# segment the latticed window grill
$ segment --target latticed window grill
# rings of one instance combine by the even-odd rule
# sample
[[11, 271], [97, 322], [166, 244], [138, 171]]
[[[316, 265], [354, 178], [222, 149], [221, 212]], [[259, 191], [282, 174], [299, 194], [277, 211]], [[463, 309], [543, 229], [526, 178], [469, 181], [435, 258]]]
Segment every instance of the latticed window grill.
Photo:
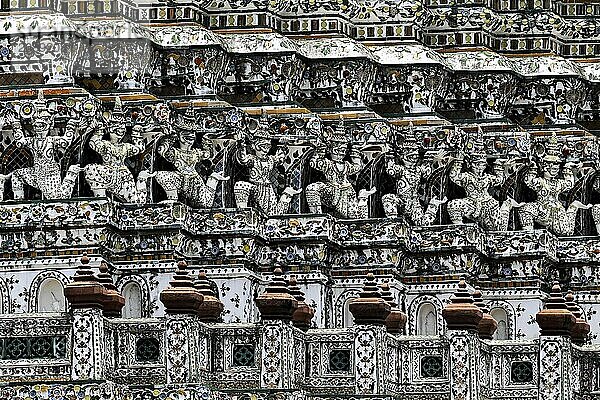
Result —
[[511, 381], [514, 383], [529, 383], [533, 381], [533, 370], [532, 363], [528, 361], [521, 361], [517, 362], [513, 362], [511, 365]]
[[160, 355], [160, 346], [159, 341], [155, 338], [149, 337], [138, 339], [136, 343], [136, 361], [141, 362], [158, 362]]
[[426, 356], [421, 359], [421, 377], [426, 378], [439, 378], [443, 376], [443, 368], [442, 357], [438, 356]]
[[66, 354], [66, 336], [60, 336], [52, 337], [50, 336], [45, 336], [41, 337], [22, 337], [0, 338], [0, 354], [2, 359], [18, 360], [23, 359], [58, 359], [65, 358]]
[[331, 372], [350, 372], [350, 350], [332, 350], [329, 355], [329, 368]]
[[233, 352], [233, 365], [237, 367], [250, 367], [255, 365], [255, 349], [253, 345], [249, 344], [234, 345]]

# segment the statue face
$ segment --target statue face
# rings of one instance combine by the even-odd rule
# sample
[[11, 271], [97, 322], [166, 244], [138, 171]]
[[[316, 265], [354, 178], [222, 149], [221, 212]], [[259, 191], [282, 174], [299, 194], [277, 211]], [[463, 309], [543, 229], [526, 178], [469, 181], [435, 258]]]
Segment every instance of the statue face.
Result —
[[406, 166], [413, 166], [417, 164], [419, 160], [419, 154], [415, 152], [411, 152], [404, 155], [404, 162]]
[[342, 161], [344, 158], [346, 154], [347, 150], [347, 145], [344, 143], [335, 143], [331, 149], [331, 156], [332, 160], [337, 161]]
[[472, 164], [472, 168], [473, 172], [477, 175], [482, 175], [487, 167], [487, 163], [486, 159], [482, 158], [478, 158], [473, 160]]
[[34, 134], [36, 137], [45, 138], [48, 134], [53, 125], [53, 119], [51, 115], [47, 113], [42, 112], [37, 116], [33, 119], [32, 124]]
[[124, 124], [122, 123], [114, 123], [114, 122], [110, 125], [109, 129], [109, 133], [112, 139], [119, 142], [122, 140], [126, 133], [126, 128]]
[[265, 156], [270, 151], [271, 147], [271, 141], [268, 139], [257, 139], [254, 144], [254, 149], [257, 155], [260, 156]]
[[178, 134], [178, 138], [181, 144], [192, 146], [194, 144], [196, 137], [194, 132], [190, 130], [179, 130]]
[[544, 166], [544, 172], [547, 177], [553, 178], [557, 177], [560, 171], [560, 163], [556, 162], [546, 162]]

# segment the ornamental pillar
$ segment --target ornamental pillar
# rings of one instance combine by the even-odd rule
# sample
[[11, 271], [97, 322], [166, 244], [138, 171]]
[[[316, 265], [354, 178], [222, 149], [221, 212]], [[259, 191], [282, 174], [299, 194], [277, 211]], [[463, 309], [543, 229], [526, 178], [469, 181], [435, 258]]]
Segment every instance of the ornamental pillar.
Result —
[[451, 400], [478, 400], [477, 368], [478, 353], [479, 347], [478, 326], [483, 317], [483, 312], [476, 306], [464, 280], [460, 280], [457, 291], [451, 298], [451, 302], [443, 309], [442, 314], [447, 326], [447, 331], [446, 335], [449, 341], [450, 373]]
[[576, 317], [569, 311], [559, 285], [555, 283], [552, 288], [550, 298], [546, 300], [544, 309], [536, 314], [536, 320], [540, 328], [539, 373], [539, 383], [538, 400], [569, 400], [573, 398], [572, 388], [570, 380], [572, 364], [570, 335], [573, 328], [576, 324]]
[[291, 322], [295, 311], [298, 307], [298, 300], [291, 294], [287, 283], [280, 268], [275, 268], [272, 280], [264, 291], [255, 301], [261, 315], [260, 332], [261, 337], [260, 344], [261, 348], [260, 387], [266, 389], [284, 389], [293, 388], [294, 381], [293, 377], [294, 373], [293, 367], [294, 359], [290, 356], [294, 353], [293, 328]]
[[478, 325], [478, 334], [481, 339], [492, 339], [494, 334], [497, 329], [497, 321], [489, 314], [489, 310], [487, 306], [483, 301], [482, 294], [480, 290], [476, 288], [473, 294], [474, 304], [482, 311], [483, 315]]
[[197, 381], [199, 373], [196, 351], [198, 347], [193, 344], [198, 342], [198, 313], [203, 301], [203, 295], [194, 287], [194, 283], [187, 270], [187, 263], [182, 260], [178, 262], [177, 269], [167, 288], [160, 293], [160, 300], [165, 305], [166, 321], [166, 359], [167, 383], [185, 383]]
[[386, 355], [386, 320], [391, 312], [391, 306], [382, 297], [373, 274], [369, 273], [364, 284], [363, 289], [358, 298], [352, 300], [349, 305], [349, 309], [353, 316], [356, 324], [353, 328], [354, 332], [355, 392], [362, 395], [386, 393], [386, 380], [389, 373], [387, 366], [388, 362]]
[[80, 260], [80, 264], [71, 282], [64, 287], [64, 294], [71, 307], [73, 330], [72, 365], [71, 374], [72, 380], [99, 380], [104, 379], [104, 364], [105, 360], [104, 349], [104, 331], [103, 306], [105, 299], [105, 292], [104, 288], [92, 271], [89, 265], [89, 258], [85, 252]]

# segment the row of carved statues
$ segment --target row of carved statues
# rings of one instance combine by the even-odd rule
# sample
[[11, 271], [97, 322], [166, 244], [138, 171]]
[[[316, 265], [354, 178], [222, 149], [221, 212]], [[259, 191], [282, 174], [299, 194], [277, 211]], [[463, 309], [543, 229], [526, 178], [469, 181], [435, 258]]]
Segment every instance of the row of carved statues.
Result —
[[[82, 175], [94, 195], [100, 197], [111, 195], [125, 202], [136, 203], [149, 203], [149, 184], [152, 179], [166, 192], [166, 201], [182, 201], [194, 207], [212, 208], [221, 182], [230, 180], [222, 168], [202, 173], [199, 164], [212, 159], [215, 152], [214, 143], [204, 136], [197, 147], [198, 121], [191, 106], [183, 113], [174, 111], [168, 124], [164, 125], [154, 141], [156, 152], [172, 165], [172, 170], [150, 171], [144, 168], [135, 176], [126, 161], [146, 151], [143, 135], [149, 128], [142, 125], [132, 125], [128, 141], [124, 140], [128, 132], [121, 100], [116, 98], [114, 109], [101, 113], [92, 105], [82, 107], [80, 118], [68, 120], [63, 135], [53, 135], [54, 115], [40, 91], [38, 99], [17, 112], [6, 107], [0, 115], [0, 127], [11, 130], [14, 143], [31, 154], [32, 165], [18, 168], [0, 175], [1, 193], [4, 200], [4, 182], [9, 181], [15, 201], [25, 199], [25, 184], [39, 190], [45, 199], [63, 199], [72, 197], [76, 183]], [[589, 209], [600, 233], [600, 205], [588, 205], [576, 200], [566, 201], [559, 196], [571, 190], [582, 173], [582, 166], [574, 163], [564, 163], [555, 137], [549, 141], [544, 156], [538, 158], [539, 167], [532, 159], [518, 162], [513, 159], [497, 159], [492, 162], [484, 148], [482, 134], [475, 138], [468, 152], [459, 151], [454, 156], [441, 152], [432, 160], [424, 160], [419, 144], [413, 135], [408, 135], [400, 146], [384, 155], [385, 165], [382, 172], [391, 177], [395, 187], [390, 193], [378, 193], [385, 217], [404, 219], [408, 224], [424, 226], [439, 223], [440, 208], [444, 206], [451, 223], [477, 222], [485, 230], [499, 231], [508, 230], [512, 210], [516, 209], [521, 228], [528, 230], [538, 226], [544, 227], [561, 236], [573, 235], [579, 209]], [[330, 212], [340, 218], [361, 219], [370, 217], [370, 200], [379, 188], [369, 186], [359, 190], [352, 178], [361, 173], [365, 164], [360, 148], [351, 144], [342, 121], [333, 129], [308, 146], [308, 166], [318, 173], [319, 179], [301, 187], [288, 178], [285, 185], [278, 185], [275, 177], [284, 161], [287, 151], [285, 142], [274, 144], [267, 117], [262, 115], [252, 135], [242, 129], [236, 136], [235, 158], [237, 163], [247, 169], [247, 178], [232, 182], [235, 205], [242, 208], [253, 206], [270, 215], [289, 214], [292, 201], [303, 195], [309, 213]], [[86, 146], [101, 157], [101, 162], [69, 165], [64, 173], [58, 155], [59, 149], [69, 147], [75, 139], [87, 137]], [[518, 202], [509, 195], [501, 202], [493, 194], [525, 161], [526, 167], [522, 182], [536, 195], [531, 201]], [[449, 200], [445, 195], [423, 194], [433, 171], [445, 167], [448, 181], [465, 190], [463, 196]], [[600, 185], [594, 180], [594, 190]]]

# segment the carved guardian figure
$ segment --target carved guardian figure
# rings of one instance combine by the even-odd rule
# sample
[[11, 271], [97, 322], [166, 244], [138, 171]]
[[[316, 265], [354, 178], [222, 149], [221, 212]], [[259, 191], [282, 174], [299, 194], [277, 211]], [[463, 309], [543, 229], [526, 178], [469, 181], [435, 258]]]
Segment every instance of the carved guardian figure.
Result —
[[[537, 168], [533, 161], [525, 180], [525, 184], [537, 193], [537, 197], [535, 201], [525, 204], [519, 211], [519, 215], [523, 229], [528, 230], [534, 229], [534, 223], [537, 223], [559, 236], [571, 236], [574, 232], [576, 218], [578, 209], [589, 209], [592, 205], [585, 205], [578, 201], [574, 201], [566, 208], [558, 197], [560, 194], [573, 188], [575, 181], [574, 171], [579, 167], [573, 163], [567, 163], [561, 168], [561, 162], [559, 145], [555, 133], [547, 145], [546, 153], [541, 162], [543, 177], [537, 176]], [[562, 177], [558, 177], [562, 171]]]
[[[325, 177], [325, 182], [318, 182], [308, 185], [306, 189], [306, 197], [311, 213], [323, 213], [323, 206], [331, 208], [337, 217], [354, 219], [361, 218], [368, 218], [368, 199], [377, 189], [361, 190], [357, 196], [355, 189], [349, 180], [350, 176], [358, 174], [363, 169], [364, 165], [359, 152], [354, 149], [350, 149], [350, 157], [351, 161], [345, 160], [348, 150], [350, 139], [346, 134], [344, 123], [342, 119], [338, 125], [330, 138], [322, 139], [317, 145], [315, 153], [310, 160], [310, 166], [314, 169], [323, 173]], [[330, 147], [330, 158], [325, 157], [328, 143]]]
[[260, 119], [256, 133], [251, 138], [251, 148], [255, 154], [249, 152], [243, 136], [238, 137], [239, 144], [236, 156], [240, 164], [248, 166], [250, 170], [249, 182], [245, 181], [235, 182], [234, 191], [237, 206], [243, 208], [248, 206], [249, 202], [253, 201], [260, 209], [268, 215], [279, 215], [287, 213], [294, 195], [299, 194], [302, 190], [297, 190], [291, 187], [286, 187], [278, 199], [277, 194], [275, 180], [277, 172], [277, 166], [282, 165], [285, 158], [285, 151], [282, 147], [278, 149], [275, 155], [269, 155], [272, 146], [267, 115], [263, 113]]
[[387, 173], [391, 176], [396, 179], [396, 193], [383, 195], [382, 200], [385, 216], [395, 218], [401, 216], [412, 225], [423, 226], [431, 225], [435, 219], [439, 206], [447, 200], [446, 198], [440, 200], [436, 198], [432, 198], [428, 206], [423, 208], [419, 199], [419, 190], [423, 182], [426, 181], [433, 171], [433, 167], [431, 163], [420, 163], [419, 147], [412, 128], [412, 123], [410, 123], [408, 134], [402, 145], [401, 163], [397, 163], [394, 156], [390, 154], [387, 164]]
[[502, 204], [489, 193], [491, 188], [501, 186], [505, 182], [512, 164], [511, 162], [503, 163], [498, 161], [494, 163], [492, 173], [486, 172], [488, 164], [481, 130], [469, 155], [469, 171], [461, 172], [465, 161], [462, 155], [453, 161], [449, 175], [450, 179], [456, 184], [464, 189], [467, 197], [449, 201], [447, 208], [452, 223], [457, 224], [463, 223], [463, 217], [478, 223], [483, 229], [491, 231], [507, 231], [510, 214], [512, 207], [520, 207], [521, 205], [511, 198], [506, 199]]
[[142, 134], [143, 128], [137, 124], [132, 130], [132, 143], [123, 143], [123, 139], [126, 133], [125, 119], [120, 98], [116, 97], [114, 109], [105, 121], [110, 139], [103, 140], [104, 128], [96, 129], [89, 142], [90, 148], [102, 156], [103, 164], [91, 164], [86, 166], [85, 176], [95, 196], [104, 197], [109, 192], [130, 203], [144, 203], [147, 199], [147, 179], [152, 175], [145, 171], [141, 171], [136, 181], [132, 173], [125, 164], [126, 159], [140, 154], [144, 149]]
[[[76, 134], [78, 127], [83, 121], [70, 120], [67, 124], [64, 136], [53, 136], [49, 135], [54, 126], [54, 113], [44, 98], [43, 91], [39, 89], [37, 100], [30, 104], [22, 105], [20, 111], [21, 117], [30, 118], [33, 129], [33, 137], [25, 135], [18, 116], [12, 114], [7, 116], [12, 122], [15, 143], [31, 151], [33, 158], [33, 166], [19, 169], [12, 172], [11, 182], [15, 200], [24, 200], [24, 187], [25, 183], [41, 191], [43, 198], [48, 199], [59, 199], [70, 198], [78, 175], [82, 168], [77, 164], [70, 166], [64, 178], [62, 180], [60, 165], [57, 159], [57, 153], [59, 149], [66, 149], [72, 142]], [[2, 175], [0, 180], [4, 181], [8, 176]]]
[[197, 169], [198, 164], [204, 160], [210, 160], [213, 155], [212, 145], [209, 139], [202, 137], [202, 148], [194, 148], [198, 127], [193, 107], [189, 106], [184, 115], [177, 115], [173, 124], [173, 128], [177, 134], [178, 142], [176, 146], [174, 135], [168, 135], [160, 143], [156, 151], [174, 166], [177, 171], [157, 171], [155, 178], [158, 183], [165, 191], [167, 195], [167, 201], [177, 201], [180, 195], [191, 207], [209, 208], [213, 205], [218, 182], [230, 179], [217, 172], [213, 172], [205, 181]]

